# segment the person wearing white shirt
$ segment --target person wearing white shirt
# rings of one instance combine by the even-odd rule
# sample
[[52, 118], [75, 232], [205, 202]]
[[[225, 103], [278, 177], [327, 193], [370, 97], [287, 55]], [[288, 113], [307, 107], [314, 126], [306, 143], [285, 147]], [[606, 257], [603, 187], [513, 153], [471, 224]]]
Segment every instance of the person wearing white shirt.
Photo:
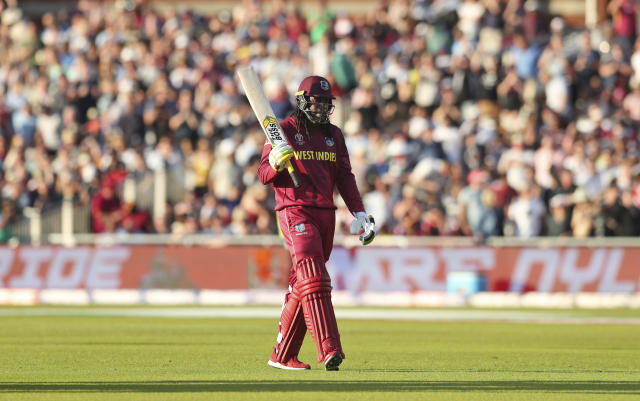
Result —
[[542, 224], [543, 218], [547, 212], [543, 202], [536, 195], [536, 186], [529, 185], [521, 191], [518, 198], [509, 206], [508, 213], [508, 218], [515, 223], [515, 236], [522, 238], [529, 238], [541, 235]]

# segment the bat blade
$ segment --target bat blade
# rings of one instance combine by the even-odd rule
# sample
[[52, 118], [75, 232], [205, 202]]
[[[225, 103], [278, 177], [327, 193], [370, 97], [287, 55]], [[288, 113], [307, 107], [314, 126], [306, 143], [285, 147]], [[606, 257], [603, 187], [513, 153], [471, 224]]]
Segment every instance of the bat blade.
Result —
[[[273, 146], [283, 143], [287, 143], [286, 138], [282, 129], [265, 94], [259, 79], [254, 70], [250, 67], [239, 68], [237, 72], [246, 96], [257, 118], [260, 123], [269, 143]], [[290, 161], [286, 161], [286, 167], [296, 188], [300, 187], [301, 183]]]

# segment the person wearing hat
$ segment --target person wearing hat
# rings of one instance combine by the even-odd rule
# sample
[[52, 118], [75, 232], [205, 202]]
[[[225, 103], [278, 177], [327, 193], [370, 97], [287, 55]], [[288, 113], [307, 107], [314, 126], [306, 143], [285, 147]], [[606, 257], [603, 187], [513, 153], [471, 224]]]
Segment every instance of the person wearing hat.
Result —
[[[324, 363], [326, 370], [337, 370], [345, 356], [343, 352], [331, 299], [331, 281], [325, 265], [331, 253], [335, 226], [335, 205], [333, 200], [334, 188], [338, 190], [355, 219], [351, 226], [351, 232], [358, 235], [363, 245], [369, 244], [375, 236], [375, 222], [366, 212], [352, 171], [344, 138], [341, 129], [330, 123], [329, 118], [334, 108], [331, 86], [325, 78], [318, 76], [309, 76], [302, 81], [295, 96], [296, 108], [292, 115], [280, 123], [288, 143], [273, 147], [266, 141], [257, 173], [261, 182], [274, 188], [279, 227], [290, 252], [292, 263], [289, 279], [289, 290], [285, 296], [276, 344], [268, 362], [271, 367], [292, 370], [310, 369], [309, 365], [299, 361], [297, 356], [308, 329], [316, 345], [318, 361]], [[285, 167], [287, 160], [292, 163], [302, 184], [296, 189]]]

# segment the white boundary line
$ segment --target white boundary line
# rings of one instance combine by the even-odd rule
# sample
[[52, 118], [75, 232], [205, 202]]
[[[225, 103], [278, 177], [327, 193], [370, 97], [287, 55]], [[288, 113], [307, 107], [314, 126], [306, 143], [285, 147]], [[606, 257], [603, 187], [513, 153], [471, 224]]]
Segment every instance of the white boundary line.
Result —
[[[356, 306], [365, 307], [426, 307], [430, 308], [471, 306], [476, 308], [549, 309], [600, 309], [625, 308], [640, 309], [640, 293], [546, 293], [482, 292], [470, 295], [431, 291], [361, 292], [333, 291], [332, 295], [333, 305], [340, 307]], [[109, 305], [113, 306], [132, 305], [148, 305], [169, 306], [184, 305], [221, 306], [247, 306], [282, 305], [285, 290], [264, 289], [242, 290], [207, 290], [153, 289], [145, 290], [125, 289], [22, 289], [0, 288], [0, 305]]]
[[[558, 324], [609, 324], [640, 325], [640, 318], [630, 317], [581, 316], [564, 311], [560, 312], [546, 311], [459, 310], [453, 309], [438, 310], [420, 309], [411, 310], [388, 308], [380, 309], [372, 308], [359, 308], [355, 309], [336, 309], [337, 319], [348, 320], [413, 321], [436, 322], [500, 322], [523, 323]], [[277, 319], [281, 312], [280, 308], [270, 307], [203, 307], [199, 308], [181, 307], [141, 307], [127, 308], [63, 308], [51, 307], [19, 308], [12, 307], [8, 308], [0, 308], [0, 317], [21, 316], [96, 317], [137, 317], [160, 318], [228, 318], [235, 319], [254, 318]]]

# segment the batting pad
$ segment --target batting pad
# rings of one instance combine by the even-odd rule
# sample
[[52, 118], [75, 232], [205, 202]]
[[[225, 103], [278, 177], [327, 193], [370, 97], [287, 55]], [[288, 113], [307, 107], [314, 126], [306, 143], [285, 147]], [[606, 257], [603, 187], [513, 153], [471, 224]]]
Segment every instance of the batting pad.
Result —
[[297, 356], [302, 344], [306, 331], [306, 326], [302, 306], [296, 293], [290, 291], [286, 296], [279, 324], [279, 332], [277, 342], [275, 349], [276, 362], [287, 363], [292, 357]]
[[337, 351], [343, 356], [337, 324], [331, 300], [331, 281], [322, 258], [306, 258], [299, 261], [297, 267], [297, 277], [296, 290], [300, 297], [306, 325], [315, 342], [318, 355], [318, 362], [323, 362], [327, 354]]

